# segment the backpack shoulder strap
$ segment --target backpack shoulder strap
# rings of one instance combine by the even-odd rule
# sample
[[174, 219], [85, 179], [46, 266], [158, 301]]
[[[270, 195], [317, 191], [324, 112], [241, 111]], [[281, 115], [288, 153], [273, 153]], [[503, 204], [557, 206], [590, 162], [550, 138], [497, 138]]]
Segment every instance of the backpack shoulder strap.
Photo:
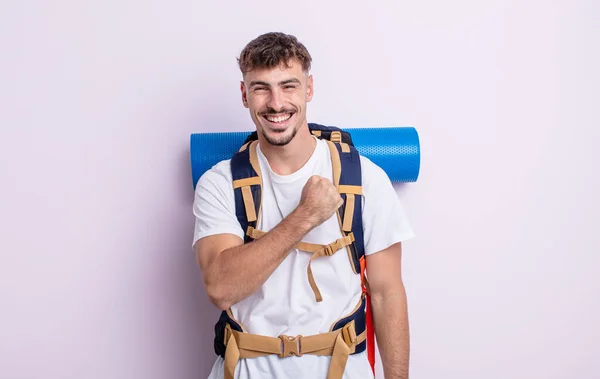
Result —
[[332, 132], [332, 138], [338, 142], [327, 141], [331, 152], [334, 182], [344, 202], [338, 211], [338, 216], [344, 236], [353, 233], [354, 242], [348, 246], [353, 269], [355, 273], [359, 274], [365, 300], [365, 326], [367, 353], [372, 372], [375, 373], [375, 340], [370, 295], [368, 289], [368, 284], [365, 273], [366, 269], [366, 262], [364, 244], [364, 238], [362, 218], [362, 173], [360, 161], [360, 155], [351, 142], [344, 142], [337, 133]]
[[362, 216], [362, 175], [360, 157], [359, 153], [354, 146], [340, 141], [334, 142], [327, 140], [331, 155], [334, 183], [343, 200], [343, 204], [338, 211], [338, 219], [344, 236], [352, 234], [354, 241], [349, 247], [349, 251], [354, 273], [361, 273], [361, 260], [364, 256], [364, 242]]
[[262, 198], [262, 184], [261, 173], [256, 150], [258, 141], [251, 141], [244, 144], [239, 151], [235, 153], [231, 159], [231, 168], [235, 201], [235, 208], [236, 216], [241, 226], [245, 233], [244, 242], [249, 242], [254, 239], [253, 232], [256, 228], [260, 214], [260, 210]]

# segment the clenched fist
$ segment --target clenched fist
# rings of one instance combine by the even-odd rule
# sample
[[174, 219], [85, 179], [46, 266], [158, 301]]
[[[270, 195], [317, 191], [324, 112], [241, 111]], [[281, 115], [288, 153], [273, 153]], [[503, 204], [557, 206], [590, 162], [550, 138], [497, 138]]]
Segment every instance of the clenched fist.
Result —
[[315, 175], [309, 178], [302, 191], [300, 202], [298, 208], [302, 208], [313, 226], [315, 227], [321, 224], [330, 218], [343, 203], [343, 200], [333, 183], [329, 179]]

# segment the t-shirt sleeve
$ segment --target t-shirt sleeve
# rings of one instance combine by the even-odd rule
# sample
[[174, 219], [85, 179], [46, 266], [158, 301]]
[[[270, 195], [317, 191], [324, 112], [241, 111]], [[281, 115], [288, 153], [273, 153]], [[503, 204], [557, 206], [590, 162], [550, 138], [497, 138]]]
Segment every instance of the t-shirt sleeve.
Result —
[[369, 255], [383, 250], [396, 243], [404, 241], [414, 237], [414, 233], [398, 195], [385, 171], [368, 159], [361, 156], [363, 197], [363, 222], [365, 249], [365, 254]]
[[193, 205], [193, 211], [195, 218], [194, 236], [192, 246], [200, 239], [207, 236], [227, 233], [236, 235], [243, 239], [244, 233], [237, 219], [235, 212], [235, 203], [232, 185], [232, 181], [228, 161], [223, 161], [204, 173], [199, 179], [196, 187]]

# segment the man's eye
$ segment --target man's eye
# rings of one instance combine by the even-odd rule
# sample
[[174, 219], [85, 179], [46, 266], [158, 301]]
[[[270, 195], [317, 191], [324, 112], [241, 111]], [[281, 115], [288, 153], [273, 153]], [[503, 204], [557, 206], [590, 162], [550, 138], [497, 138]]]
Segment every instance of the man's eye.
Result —
[[288, 85], [284, 86], [284, 89], [294, 89], [297, 87], [294, 85]]
[[265, 87], [256, 87], [255, 86], [254, 91], [264, 91], [268, 89]]

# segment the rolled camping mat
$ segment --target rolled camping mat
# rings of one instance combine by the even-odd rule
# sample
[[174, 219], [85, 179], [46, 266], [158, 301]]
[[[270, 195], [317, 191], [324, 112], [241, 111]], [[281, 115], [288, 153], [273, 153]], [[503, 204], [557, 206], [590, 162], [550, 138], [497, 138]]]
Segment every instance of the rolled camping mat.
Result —
[[[369, 159], [384, 170], [392, 182], [416, 182], [420, 169], [420, 146], [418, 134], [414, 127], [380, 127], [378, 128], [354, 128], [342, 129], [350, 134], [354, 145], [361, 155]], [[214, 132], [210, 133], [197, 133], [191, 134], [190, 143], [190, 155], [194, 189], [200, 176], [220, 161], [230, 159], [235, 152], [237, 152], [251, 132]]]

